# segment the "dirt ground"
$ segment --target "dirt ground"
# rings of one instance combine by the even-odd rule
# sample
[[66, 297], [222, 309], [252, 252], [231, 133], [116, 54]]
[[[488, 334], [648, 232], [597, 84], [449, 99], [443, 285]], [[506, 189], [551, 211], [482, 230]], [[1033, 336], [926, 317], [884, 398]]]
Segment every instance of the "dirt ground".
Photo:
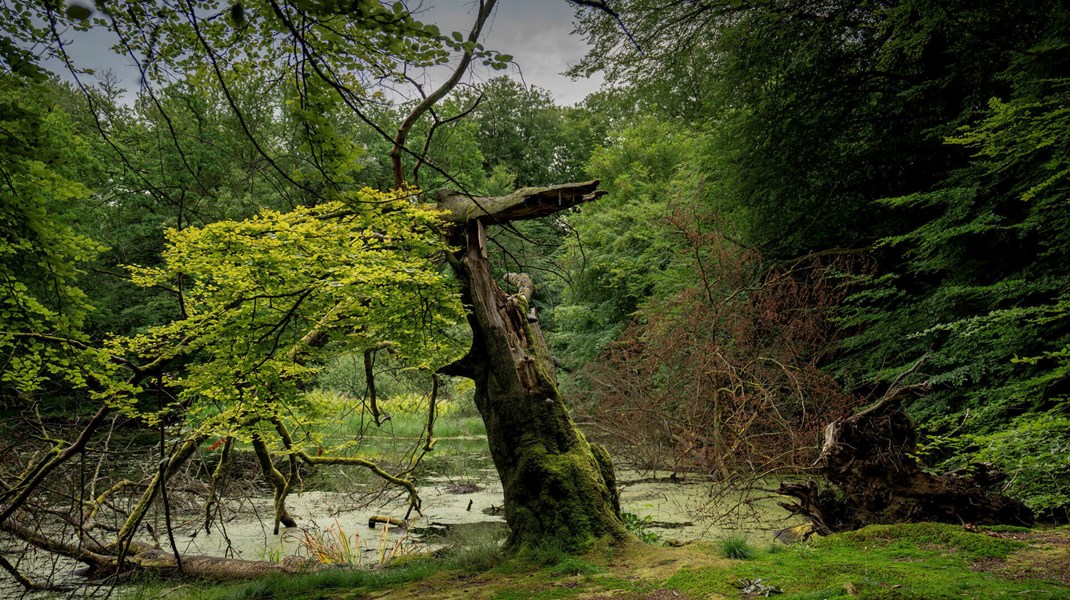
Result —
[[1063, 529], [1037, 530], [1026, 532], [985, 532], [986, 534], [1026, 542], [1028, 546], [1015, 552], [1006, 559], [986, 559], [978, 561], [974, 564], [974, 569], [996, 574], [1009, 579], [1043, 579], [1055, 581], [1070, 585], [1070, 530]]

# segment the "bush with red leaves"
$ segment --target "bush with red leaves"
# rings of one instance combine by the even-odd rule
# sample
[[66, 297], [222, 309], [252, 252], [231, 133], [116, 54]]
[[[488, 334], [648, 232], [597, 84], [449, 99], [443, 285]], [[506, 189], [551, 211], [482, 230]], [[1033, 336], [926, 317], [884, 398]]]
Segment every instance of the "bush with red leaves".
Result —
[[815, 259], [767, 267], [756, 252], [742, 250], [715, 231], [702, 231], [701, 222], [690, 215], [677, 215], [671, 220], [688, 241], [682, 255], [695, 279], [667, 298], [650, 300], [612, 346], [584, 374], [587, 386], [579, 406], [617, 455], [637, 467], [703, 471], [721, 478], [797, 470], [809, 466], [818, 455], [822, 425], [849, 413], [855, 403], [820, 366], [836, 343], [836, 327], [829, 321], [830, 311], [843, 295], [835, 274], [842, 274], [848, 265], [843, 259], [827, 262]]

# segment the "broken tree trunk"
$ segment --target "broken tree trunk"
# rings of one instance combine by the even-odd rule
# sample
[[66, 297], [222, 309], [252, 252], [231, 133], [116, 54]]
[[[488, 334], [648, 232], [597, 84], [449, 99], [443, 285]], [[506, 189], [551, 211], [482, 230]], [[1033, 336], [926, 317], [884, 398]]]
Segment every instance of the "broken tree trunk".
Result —
[[493, 277], [487, 253], [486, 225], [549, 215], [601, 196], [595, 181], [542, 188], [525, 188], [502, 198], [474, 198], [446, 191], [438, 193], [438, 205], [448, 212], [446, 220], [454, 224], [449, 238], [457, 250], [450, 263], [461, 281], [463, 301], [470, 311], [468, 319], [473, 332], [473, 344], [464, 358], [440, 370], [443, 374], [470, 377], [476, 384], [475, 401], [485, 423], [491, 454], [504, 487], [506, 518], [511, 531], [509, 545], [515, 550], [552, 543], [575, 549], [600, 538], [623, 539], [627, 535], [619, 516], [619, 505], [613, 468], [607, 452], [601, 446], [589, 443], [575, 426], [558, 392], [554, 366], [531, 301], [535, 286], [526, 274], [506, 274], [504, 279], [516, 292], [508, 295]]
[[917, 457], [917, 435], [914, 423], [903, 409], [900, 400], [905, 393], [928, 391], [928, 384], [898, 385], [902, 379], [917, 368], [917, 364], [895, 381], [880, 401], [850, 417], [832, 422], [826, 427], [824, 444], [817, 463], [824, 478], [839, 489], [837, 494], [829, 490], [821, 492], [812, 480], [805, 484], [783, 483], [778, 491], [783, 495], [795, 498], [796, 503], [780, 503], [790, 511], [810, 518], [817, 532], [823, 534], [854, 529], [867, 525], [928, 521], [955, 523], [1029, 525], [1033, 519], [1031, 511], [1019, 502], [996, 491], [996, 485], [1005, 477], [991, 465], [977, 464], [968, 469], [936, 475], [925, 470]]

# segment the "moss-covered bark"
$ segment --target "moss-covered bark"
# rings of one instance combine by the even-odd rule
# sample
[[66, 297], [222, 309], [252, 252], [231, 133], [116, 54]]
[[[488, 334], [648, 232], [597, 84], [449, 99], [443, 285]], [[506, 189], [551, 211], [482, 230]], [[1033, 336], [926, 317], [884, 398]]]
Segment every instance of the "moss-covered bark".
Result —
[[619, 517], [619, 506], [612, 465], [605, 450], [588, 442], [571, 419], [557, 391], [554, 368], [534, 310], [528, 305], [534, 287], [527, 275], [508, 275], [506, 279], [518, 291], [507, 295], [492, 277], [486, 251], [482, 218], [476, 218], [456, 229], [453, 242], [461, 249], [451, 261], [462, 282], [464, 301], [471, 309], [469, 320], [474, 333], [473, 346], [466, 357], [443, 372], [471, 377], [476, 383], [475, 401], [486, 425], [491, 454], [504, 487], [506, 517], [511, 530], [510, 545], [517, 550], [551, 543], [567, 548], [580, 548], [600, 538], [621, 539], [628, 536]]

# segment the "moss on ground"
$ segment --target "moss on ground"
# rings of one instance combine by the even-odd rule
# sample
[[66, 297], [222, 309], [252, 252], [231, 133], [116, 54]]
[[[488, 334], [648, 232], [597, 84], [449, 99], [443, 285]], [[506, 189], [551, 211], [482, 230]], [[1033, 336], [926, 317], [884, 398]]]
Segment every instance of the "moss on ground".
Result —
[[[825, 598], [848, 597], [871, 598], [989, 598], [1014, 597], [1070, 598], [1070, 586], [1051, 577], [1034, 577], [1029, 572], [1009, 568], [1017, 557], [1032, 551], [1029, 536], [1048, 535], [1041, 532], [1018, 534], [1018, 539], [1002, 533], [968, 531], [958, 526], [925, 523], [893, 526], [873, 526], [857, 531], [820, 539], [772, 553], [766, 552], [751, 561], [741, 561], [729, 571], [683, 569], [666, 582], [667, 586], [692, 597], [740, 596], [739, 586], [760, 580], [762, 584], [784, 590], [783, 598]], [[1070, 545], [1070, 536], [1063, 536], [1058, 544], [1065, 551]], [[1001, 565], [1010, 569], [1004, 572], [984, 566]]]
[[748, 598], [740, 588], [761, 581], [753, 589], [778, 588], [785, 593], [774, 597], [798, 599], [848, 597], [882, 599], [903, 598], [1070, 598], [1070, 529], [1002, 530], [968, 531], [959, 526], [932, 524], [871, 527], [792, 546], [771, 545], [749, 560], [726, 559], [715, 544], [693, 544], [679, 548], [656, 547], [634, 542], [598, 549], [580, 557], [551, 552], [503, 561], [488, 570], [474, 572], [456, 561], [413, 558], [380, 572], [332, 573], [269, 580], [236, 586], [214, 588], [191, 596], [201, 598], [302, 598], [357, 599], [382, 596], [386, 590], [390, 598], [483, 598], [499, 600], [576, 598], [587, 600], [659, 600], [671, 598]]

